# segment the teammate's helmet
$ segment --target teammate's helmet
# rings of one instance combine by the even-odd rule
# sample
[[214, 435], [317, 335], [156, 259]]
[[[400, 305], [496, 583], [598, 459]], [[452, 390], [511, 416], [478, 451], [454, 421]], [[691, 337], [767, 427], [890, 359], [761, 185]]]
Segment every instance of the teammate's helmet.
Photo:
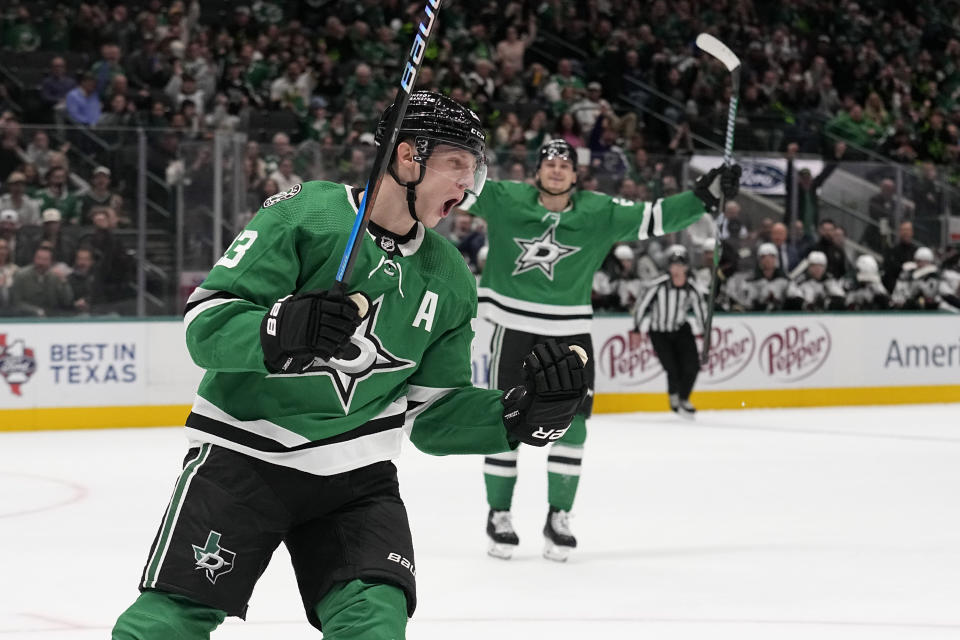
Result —
[[[410, 96], [407, 108], [399, 129], [398, 141], [414, 139], [415, 161], [425, 162], [439, 144], [447, 144], [467, 150], [477, 157], [479, 163], [485, 165], [485, 141], [482, 123], [475, 112], [451, 99], [438, 93], [427, 91], [416, 91]], [[377, 126], [375, 140], [379, 146], [387, 137], [386, 126], [394, 107], [391, 103], [383, 113]]]
[[539, 169], [544, 160], [559, 158], [571, 161], [574, 171], [577, 171], [577, 158], [576, 151], [572, 145], [563, 139], [552, 139], [545, 142], [540, 148], [538, 154], [537, 169]]
[[826, 255], [820, 251], [812, 251], [807, 255], [807, 260], [809, 265], [816, 265], [827, 266], [828, 263]]
[[670, 246], [666, 249], [667, 264], [681, 263], [685, 265], [689, 263], [687, 249], [682, 245], [675, 244]]

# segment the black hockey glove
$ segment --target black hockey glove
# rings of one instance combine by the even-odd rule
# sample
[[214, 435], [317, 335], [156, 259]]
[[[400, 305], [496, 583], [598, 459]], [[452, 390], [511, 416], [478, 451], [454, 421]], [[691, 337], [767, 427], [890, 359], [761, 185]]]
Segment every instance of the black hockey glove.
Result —
[[316, 359], [327, 360], [336, 357], [342, 357], [351, 337], [367, 312], [368, 302], [363, 294], [355, 293], [348, 297], [341, 293], [327, 290], [316, 290], [309, 292], [286, 297], [277, 301], [265, 315], [261, 324], [260, 337], [266, 369], [272, 373], [299, 373]]
[[559, 439], [566, 433], [587, 392], [587, 382], [584, 367], [586, 356], [574, 351], [565, 343], [550, 339], [537, 345], [523, 361], [523, 383], [507, 391], [502, 400], [504, 407], [503, 418], [511, 444], [521, 442], [535, 446], [543, 446]]
[[713, 212], [718, 206], [721, 194], [728, 200], [735, 198], [739, 191], [739, 184], [742, 168], [737, 163], [729, 166], [723, 165], [714, 168], [696, 180], [693, 191], [696, 196], [703, 201], [706, 209]]

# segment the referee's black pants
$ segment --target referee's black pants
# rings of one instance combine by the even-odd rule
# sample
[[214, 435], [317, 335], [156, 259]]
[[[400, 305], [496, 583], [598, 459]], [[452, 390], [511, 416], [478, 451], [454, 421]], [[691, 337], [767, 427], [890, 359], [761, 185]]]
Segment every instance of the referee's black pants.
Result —
[[667, 374], [668, 394], [677, 394], [682, 401], [688, 399], [700, 369], [698, 349], [689, 324], [684, 323], [679, 330], [671, 332], [650, 331], [649, 335], [655, 352]]

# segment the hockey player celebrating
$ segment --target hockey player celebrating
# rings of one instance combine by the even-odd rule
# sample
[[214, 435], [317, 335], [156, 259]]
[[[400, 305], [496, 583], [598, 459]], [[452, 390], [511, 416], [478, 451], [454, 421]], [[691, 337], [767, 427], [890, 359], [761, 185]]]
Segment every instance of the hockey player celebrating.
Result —
[[[722, 191], [730, 199], [738, 193], [740, 166], [718, 167], [700, 177], [693, 190], [652, 202], [634, 202], [593, 192], [576, 190], [577, 162], [575, 149], [563, 139], [548, 140], [539, 150], [535, 186], [517, 182], [489, 182], [478, 198], [469, 198], [462, 207], [487, 221], [489, 256], [478, 289], [481, 314], [495, 325], [491, 347], [490, 387], [508, 390], [518, 382], [516, 370], [523, 353], [548, 336], [581, 346], [591, 355], [591, 280], [614, 243], [643, 240], [682, 229], [698, 219], [707, 209], [715, 209]], [[543, 531], [546, 540], [545, 557], [562, 561], [577, 544], [567, 520], [576, 495], [586, 433], [586, 420], [592, 410], [593, 359], [589, 358], [586, 369], [591, 392], [565, 436], [553, 444], [548, 458], [548, 511]], [[517, 476], [517, 453], [513, 451], [487, 457], [483, 469], [489, 507], [487, 526], [491, 556], [510, 558], [519, 540], [513, 527], [510, 509]]]
[[[330, 639], [404, 638], [406, 621], [416, 606], [414, 559], [410, 530], [392, 459], [397, 457], [405, 428], [416, 447], [433, 454], [503, 452], [523, 442], [541, 445], [564, 434], [587, 391], [581, 359], [561, 342], [550, 340], [530, 347], [509, 393], [471, 387], [471, 322], [477, 307], [475, 281], [457, 250], [430, 228], [450, 213], [468, 190], [480, 190], [484, 175], [484, 134], [476, 114], [438, 93], [413, 93], [366, 234], [359, 249], [351, 297], [330, 289], [361, 200], [361, 190], [342, 184], [310, 182], [270, 197], [188, 301], [185, 318], [187, 346], [195, 362], [206, 370], [186, 425], [191, 447], [143, 572], [140, 598], [117, 620], [112, 639], [204, 638], [229, 615], [244, 617], [253, 587], [281, 541], [289, 551], [308, 619]], [[383, 116], [377, 137], [386, 140]]]
[[788, 284], [784, 309], [791, 310], [821, 311], [826, 310], [840, 310], [844, 307], [845, 296], [843, 288], [827, 271], [827, 256], [821, 251], [811, 251], [805, 259], [806, 271]]

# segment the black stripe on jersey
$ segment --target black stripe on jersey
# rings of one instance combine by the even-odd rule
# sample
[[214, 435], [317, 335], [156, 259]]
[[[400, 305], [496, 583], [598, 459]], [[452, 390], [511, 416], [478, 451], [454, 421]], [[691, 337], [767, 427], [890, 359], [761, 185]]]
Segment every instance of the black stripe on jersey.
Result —
[[559, 456], [549, 455], [547, 459], [549, 463], [550, 462], [561, 463], [581, 466], [582, 462], [581, 458], [576, 458], [563, 456]]
[[217, 291], [211, 295], [200, 300], [187, 303], [184, 309], [184, 315], [185, 315], [198, 305], [206, 303], [213, 300], [222, 299], [232, 300], [236, 299], [240, 299], [239, 296], [226, 291]]
[[487, 457], [485, 459], [485, 464], [489, 464], [493, 466], [508, 467], [517, 467], [517, 460], [503, 460], [495, 458]]
[[372, 420], [352, 430], [324, 439], [301, 444], [294, 447], [287, 447], [271, 439], [205, 416], [191, 412], [186, 421], [187, 426], [255, 450], [270, 453], [288, 453], [352, 440], [365, 436], [403, 427], [404, 421], [403, 414]]
[[569, 320], [592, 319], [593, 313], [586, 314], [566, 315], [548, 314], [519, 309], [507, 306], [498, 301], [486, 296], [481, 296], [477, 299], [479, 303], [487, 302], [508, 312], [529, 317], [550, 320]]

